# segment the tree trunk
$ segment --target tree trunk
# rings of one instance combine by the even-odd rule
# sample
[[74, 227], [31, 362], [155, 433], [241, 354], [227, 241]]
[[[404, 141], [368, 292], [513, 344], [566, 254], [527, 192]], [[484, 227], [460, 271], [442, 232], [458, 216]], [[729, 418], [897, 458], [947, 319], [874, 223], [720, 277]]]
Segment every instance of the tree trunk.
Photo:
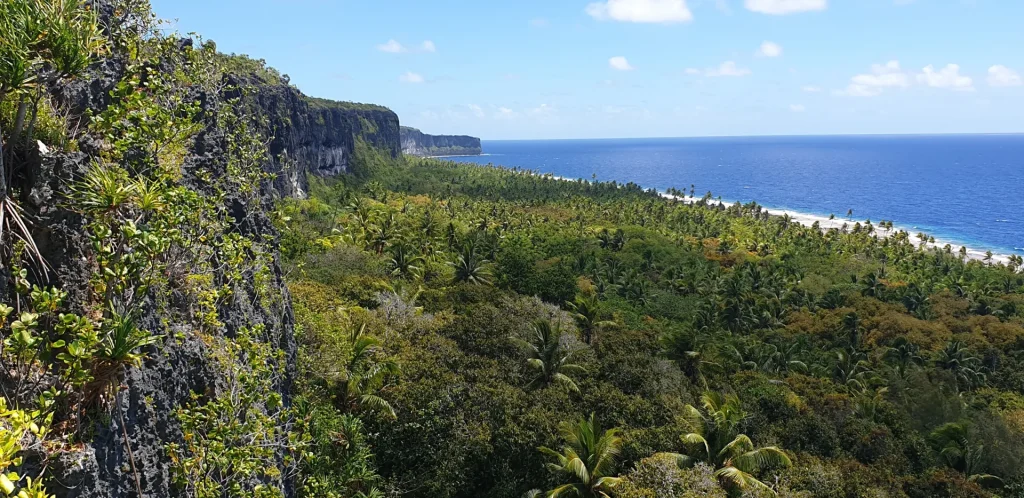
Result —
[[[6, 167], [4, 161], [3, 136], [2, 126], [0, 126], [0, 203], [6, 200], [7, 188]], [[5, 94], [4, 92], [0, 92], [0, 106], [4, 100]], [[0, 223], [0, 234], [2, 234], [3, 228], [2, 223]], [[0, 204], [0, 211], [4, 207]], [[0, 221], [2, 221], [2, 214], [0, 214]]]
[[[6, 221], [4, 216], [6, 207], [7, 187], [6, 168], [4, 162], [3, 137], [2, 125], [0, 127], [0, 249], [4, 241], [4, 234]], [[0, 299], [6, 299], [9, 278], [7, 263], [0, 266]], [[0, 105], [3, 102], [5, 95], [4, 91], [0, 91]]]
[[30, 121], [28, 126], [26, 130], [25, 141], [29, 146], [33, 145], [31, 142], [33, 138], [34, 132], [35, 127], [37, 122], [39, 106], [39, 97], [35, 98], [37, 99], [33, 99], [32, 109], [32, 113]]
[[23, 94], [19, 102], [16, 120], [13, 127], [11, 141], [10, 139], [8, 154], [10, 155], [9, 160], [13, 161], [13, 155], [15, 151], [15, 148], [18, 143], [23, 126], [28, 106], [28, 98]]

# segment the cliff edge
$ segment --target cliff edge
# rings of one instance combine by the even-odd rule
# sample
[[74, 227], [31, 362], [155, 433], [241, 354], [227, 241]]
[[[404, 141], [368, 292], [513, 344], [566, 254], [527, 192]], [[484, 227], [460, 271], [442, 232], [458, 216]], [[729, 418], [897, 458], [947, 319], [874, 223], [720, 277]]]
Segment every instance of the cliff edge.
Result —
[[481, 140], [475, 137], [467, 136], [432, 135], [426, 134], [415, 128], [400, 127], [401, 150], [404, 154], [416, 156], [474, 155], [482, 154]]

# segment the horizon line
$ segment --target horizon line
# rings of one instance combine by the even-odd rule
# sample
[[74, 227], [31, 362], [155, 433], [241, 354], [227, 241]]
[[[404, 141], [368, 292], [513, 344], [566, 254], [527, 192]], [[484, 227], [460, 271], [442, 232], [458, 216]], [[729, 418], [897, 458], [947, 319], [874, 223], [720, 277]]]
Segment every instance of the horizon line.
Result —
[[480, 137], [480, 141], [503, 142], [526, 141], [583, 141], [616, 140], [667, 139], [735, 138], [804, 138], [819, 137], [823, 138], [834, 137], [917, 137], [940, 136], [1007, 136], [1024, 135], [1024, 130], [1014, 132], [947, 132], [925, 133], [847, 133], [825, 134], [762, 134], [740, 135], [716, 135], [660, 136], [608, 137], [566, 138], [484, 138]]

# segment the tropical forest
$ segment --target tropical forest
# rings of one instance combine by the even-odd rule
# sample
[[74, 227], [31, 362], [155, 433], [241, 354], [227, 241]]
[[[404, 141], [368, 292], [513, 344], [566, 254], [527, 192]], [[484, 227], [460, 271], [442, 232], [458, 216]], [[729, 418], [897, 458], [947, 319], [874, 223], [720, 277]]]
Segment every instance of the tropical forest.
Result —
[[536, 171], [402, 155], [398, 117], [384, 107], [308, 98], [261, 60], [219, 52], [213, 41], [167, 29], [144, 0], [0, 0], [0, 438], [0, 495], [24, 498], [73, 497], [459, 497], [635, 498], [758, 497], [1024, 497], [1024, 260], [970, 259], [960, 248], [930, 246], [889, 223], [840, 219], [806, 227], [753, 203], [728, 205], [688, 184], [662, 193], [629, 183], [561, 179]]

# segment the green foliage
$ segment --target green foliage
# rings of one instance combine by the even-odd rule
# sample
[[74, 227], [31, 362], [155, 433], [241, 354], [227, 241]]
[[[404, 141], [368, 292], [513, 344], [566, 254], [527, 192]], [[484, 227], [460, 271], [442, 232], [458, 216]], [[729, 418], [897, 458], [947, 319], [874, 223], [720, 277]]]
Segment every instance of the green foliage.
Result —
[[[372, 112], [392, 112], [387, 107], [374, 104], [338, 101], [314, 97], [306, 96], [303, 98], [315, 109], [336, 109], [353, 111]], [[373, 127], [368, 127], [367, 130]]]
[[630, 472], [623, 476], [623, 480], [615, 495], [620, 498], [659, 498], [663, 497], [680, 498], [725, 498], [726, 494], [712, 474], [715, 470], [706, 464], [701, 463], [689, 468], [680, 468], [677, 459], [667, 454], [657, 454], [639, 461]]
[[[241, 76], [254, 79], [254, 83], [273, 85], [286, 85], [290, 82], [276, 69], [267, 65], [265, 59], [254, 59], [244, 54], [229, 54], [217, 53], [217, 57], [218, 63], [226, 74]], [[215, 51], [216, 46], [212, 44], [208, 46]]]
[[792, 465], [789, 456], [777, 447], [756, 448], [749, 437], [739, 432], [739, 426], [747, 416], [741, 406], [738, 398], [734, 396], [724, 396], [716, 392], [706, 392], [702, 397], [703, 413], [691, 405], [684, 407], [682, 417], [690, 432], [681, 436], [688, 453], [677, 456], [680, 467], [688, 468], [701, 461], [715, 467], [714, 475], [725, 489], [737, 494], [748, 491], [775, 493], [767, 485], [757, 479], [756, 474], [773, 467], [787, 467]]
[[[402, 375], [383, 395], [397, 418], [334, 407], [336, 417], [356, 413], [364, 422], [380, 479], [373, 486], [415, 496], [520, 496], [525, 489], [568, 483], [550, 481], [531, 449], [558, 445], [557, 427], [592, 412], [622, 428], [621, 460], [626, 469], [652, 456], [685, 449], [684, 467], [659, 469], [668, 481], [711, 483], [708, 493], [797, 496], [907, 496], [916, 484], [944, 489], [953, 474], [935, 472], [942, 459], [926, 438], [937, 427], [966, 418], [977, 421], [975, 442], [1011, 461], [1021, 448], [1024, 409], [992, 408], [985, 393], [1007, 393], [1007, 386], [1024, 385], [1012, 372], [1020, 362], [1013, 350], [1024, 335], [1024, 318], [1004, 303], [1020, 301], [1018, 289], [1000, 284], [1014, 270], [915, 248], [901, 233], [877, 238], [865, 231], [816, 230], [765, 215], [758, 205], [723, 207], [704, 199], [691, 204], [666, 200], [632, 185], [563, 181], [522, 171], [389, 156], [364, 150], [357, 175], [325, 182], [311, 181], [311, 199], [281, 202], [296, 310], [315, 309], [315, 320], [302, 326], [311, 383], [304, 389], [330, 400], [324, 373], [345, 370], [330, 363], [349, 358], [351, 324], [365, 324], [383, 358], [400, 363]], [[646, 497], [667, 488], [621, 484], [618, 491]], [[706, 391], [717, 400], [710, 410], [685, 408]], [[704, 436], [713, 452], [679, 440], [680, 434]], [[566, 376], [565, 388], [542, 388], [557, 381], [552, 371]], [[996, 472], [1008, 482], [1023, 477], [1001, 467]], [[862, 293], [872, 273], [878, 292]], [[536, 321], [548, 324], [546, 332], [532, 328]], [[359, 467], [357, 458], [336, 465]]]
[[47, 498], [51, 496], [46, 492], [41, 471], [35, 478], [28, 474], [36, 470], [26, 463], [26, 455], [31, 455], [43, 450], [43, 442], [47, 436], [49, 426], [53, 418], [53, 414], [48, 412], [52, 401], [48, 399], [40, 399], [38, 409], [29, 411], [8, 408], [6, 398], [0, 398], [0, 490], [7, 496], [16, 496], [20, 498]]
[[[4, 115], [5, 105], [9, 96], [18, 97], [17, 108], [9, 125], [0, 116], [0, 249], [5, 257], [11, 255], [5, 251], [16, 241], [24, 243], [30, 258], [43, 273], [47, 272], [47, 265], [37, 247], [13, 191], [15, 172], [24, 167], [16, 152], [32, 142], [39, 117], [40, 104], [46, 95], [48, 86], [81, 73], [105, 45], [98, 26], [95, 12], [84, 6], [77, 0], [15, 0], [0, 3], [0, 115]], [[52, 125], [51, 114], [47, 112], [48, 104], [44, 109], [44, 125]], [[11, 136], [5, 137], [5, 129]]]
[[[7, 149], [1, 195], [4, 254], [12, 277], [11, 303], [0, 306], [2, 412], [8, 455], [0, 488], [7, 494], [40, 498], [54, 459], [77, 450], [91, 435], [91, 425], [108, 419], [127, 371], [140, 366], [147, 355], [157, 354], [171, 324], [186, 325], [213, 347], [231, 394], [220, 404], [199, 402], [182, 410], [183, 438], [173, 450], [183, 488], [194, 495], [272, 496], [280, 492], [299, 460], [303, 435], [280, 393], [287, 387], [281, 350], [244, 336], [237, 343], [222, 338], [221, 306], [238, 295], [252, 295], [272, 315], [283, 310], [284, 298], [272, 289], [272, 240], [244, 235], [236, 228], [259, 209], [269, 176], [261, 170], [267, 154], [265, 125], [238, 99], [200, 110], [199, 90], [214, 98], [222, 90], [223, 72], [209, 43], [195, 50], [160, 32], [146, 0], [120, 0], [109, 5], [112, 13], [100, 33], [92, 6], [76, 0], [4, 2], [0, 7], [0, 49], [24, 58], [3, 59], [0, 119], [15, 145], [38, 136], [50, 145], [71, 146], [86, 134], [100, 148], [88, 170], [63, 188], [59, 207], [76, 213], [85, 227], [85, 292], [70, 303], [62, 290], [31, 285], [24, 259], [36, 261], [36, 277], [45, 277], [46, 268], [10, 195], [11, 169], [20, 167], [19, 150]], [[55, 107], [47, 92], [59, 80], [75, 78], [107, 47], [125, 64], [107, 105], [93, 115], [71, 117]], [[224, 130], [225, 172], [183, 167], [199, 133], [214, 126]], [[122, 427], [137, 492], [142, 492], [123, 418]], [[157, 330], [142, 328], [143, 310], [160, 318]], [[229, 212], [228, 193], [247, 205]], [[70, 122], [88, 124], [81, 129], [67, 129]], [[13, 91], [18, 105], [2, 99]]]
[[539, 448], [542, 453], [554, 460], [547, 467], [560, 478], [570, 482], [556, 486], [545, 494], [547, 498], [577, 497], [582, 498], [609, 498], [613, 491], [621, 482], [620, 478], [611, 476], [614, 469], [616, 458], [620, 450], [621, 442], [616, 429], [603, 430], [595, 423], [595, 417], [592, 413], [589, 419], [582, 419], [575, 424], [565, 424], [562, 428], [562, 435], [565, 444], [560, 452], [544, 447]]
[[569, 375], [582, 374], [586, 372], [580, 365], [569, 363], [573, 355], [573, 351], [568, 350], [563, 343], [563, 336], [560, 324], [542, 320], [533, 323], [533, 332], [529, 340], [525, 340], [513, 337], [512, 340], [527, 353], [526, 366], [534, 373], [527, 387], [534, 388], [545, 387], [555, 383], [564, 385], [574, 392], [579, 392], [579, 388]]
[[[264, 331], [259, 326], [251, 330], [244, 329], [232, 340], [210, 339], [211, 356], [219, 371], [220, 384], [210, 393], [193, 393], [191, 403], [176, 410], [175, 415], [182, 425], [183, 441], [167, 445], [174, 482], [186, 496], [201, 498], [226, 497], [281, 497], [281, 483], [290, 478], [297, 467], [308, 440], [294, 425], [299, 423], [295, 409], [287, 405], [275, 388], [283, 381], [286, 358], [284, 352], [269, 345], [260, 337]], [[278, 456], [283, 456], [282, 465], [277, 462]]]

